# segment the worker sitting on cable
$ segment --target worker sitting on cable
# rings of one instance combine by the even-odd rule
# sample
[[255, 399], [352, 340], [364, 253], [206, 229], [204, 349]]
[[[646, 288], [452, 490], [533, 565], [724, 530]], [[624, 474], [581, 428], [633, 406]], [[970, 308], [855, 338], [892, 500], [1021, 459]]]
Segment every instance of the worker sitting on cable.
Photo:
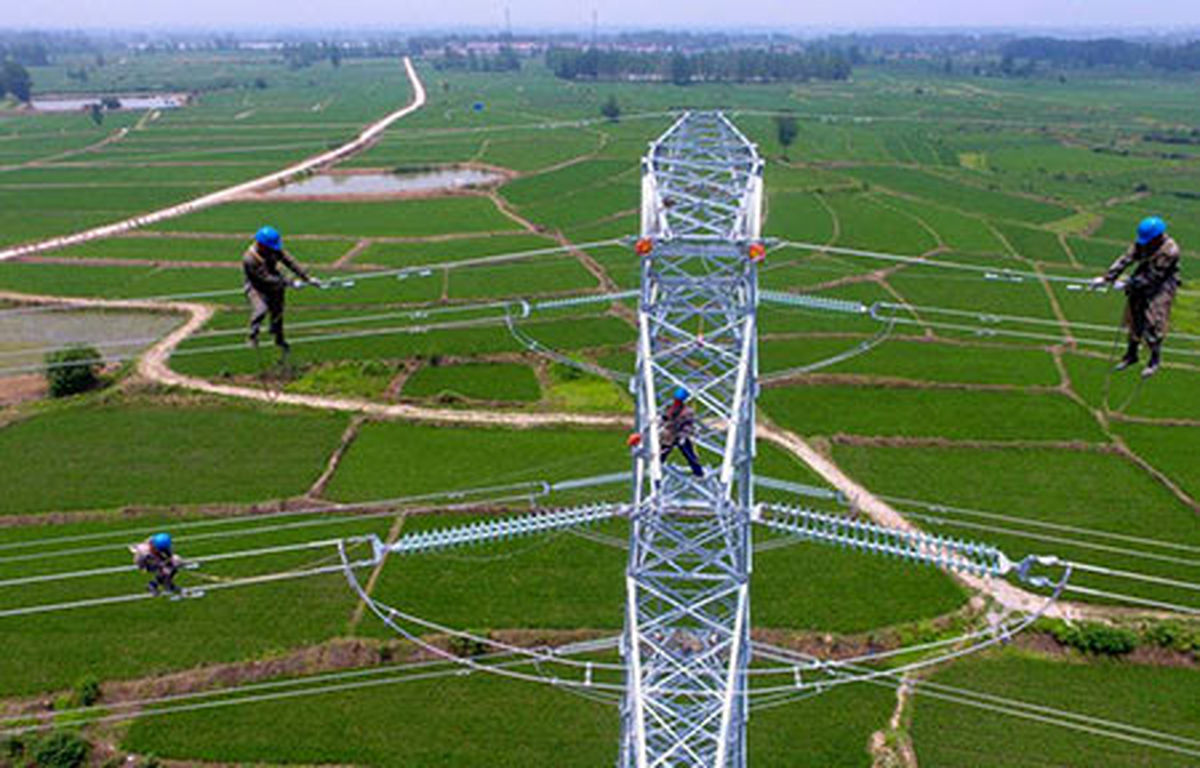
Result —
[[285, 293], [289, 282], [281, 273], [279, 267], [281, 263], [294, 273], [301, 280], [307, 283], [317, 283], [291, 257], [283, 248], [281, 235], [274, 227], [264, 226], [257, 231], [254, 241], [243, 255], [244, 288], [251, 305], [250, 329], [248, 343], [257, 349], [260, 329], [264, 319], [269, 313], [270, 319], [270, 330], [278, 347], [285, 353], [290, 349], [284, 337], [284, 317]]
[[1144, 341], [1150, 351], [1150, 358], [1141, 376], [1150, 377], [1156, 373], [1161, 363], [1161, 348], [1167, 333], [1173, 300], [1180, 284], [1180, 249], [1174, 240], [1168, 236], [1166, 223], [1160, 217], [1150, 217], [1142, 221], [1138, 227], [1136, 242], [1114, 262], [1103, 276], [1095, 278], [1092, 282], [1096, 287], [1113, 283], [1131, 265], [1137, 265], [1125, 285], [1126, 299], [1125, 322], [1128, 331], [1128, 348], [1115, 370], [1123, 370], [1138, 363], [1139, 344]]
[[704, 470], [697, 458], [691, 438], [695, 430], [696, 417], [692, 408], [687, 404], [690, 394], [686, 388], [678, 387], [674, 392], [674, 398], [664, 411], [661, 418], [660, 447], [660, 460], [664, 462], [673, 449], [678, 447], [696, 477], [704, 477]]
[[147, 586], [152, 594], [158, 595], [164, 590], [176, 595], [180, 590], [174, 582], [175, 575], [184, 562], [173, 551], [171, 535], [164, 533], [157, 533], [140, 543], [130, 547], [136, 567], [149, 573], [153, 576]]

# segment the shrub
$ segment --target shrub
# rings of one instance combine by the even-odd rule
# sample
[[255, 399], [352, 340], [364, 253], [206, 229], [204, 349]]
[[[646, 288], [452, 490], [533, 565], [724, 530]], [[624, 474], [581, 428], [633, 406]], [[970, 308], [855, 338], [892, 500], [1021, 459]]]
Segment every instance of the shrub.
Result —
[[1148, 644], [1162, 648], [1182, 652], [1192, 652], [1200, 650], [1200, 631], [1191, 629], [1177, 622], [1168, 622], [1151, 624], [1143, 633], [1143, 640]]
[[74, 701], [77, 706], [89, 707], [99, 701], [101, 695], [100, 684], [94, 675], [87, 675], [79, 680], [76, 684], [74, 690]]
[[[449, 644], [452, 653], [461, 658], [465, 658], [483, 655], [488, 651], [488, 645], [481, 640], [471, 637], [455, 636], [450, 637]], [[490, 633], [484, 632], [476, 632], [472, 634], [482, 637], [488, 637]]]
[[1114, 656], [1128, 654], [1138, 646], [1138, 637], [1136, 633], [1128, 629], [1096, 623], [1084, 622], [1071, 625], [1061, 622], [1052, 626], [1051, 631], [1058, 642], [1088, 654]]
[[45, 374], [51, 396], [56, 398], [69, 396], [85, 392], [95, 388], [99, 383], [99, 372], [103, 358], [95, 348], [85, 345], [75, 345], [47, 354], [45, 361], [47, 367]]
[[0, 741], [0, 765], [14, 765], [19, 764], [21, 758], [25, 752], [26, 746], [23, 740], [17, 736], [8, 736]]
[[39, 739], [33, 747], [32, 756], [34, 764], [39, 768], [79, 768], [85, 764], [90, 754], [90, 744], [77, 733], [70, 731], [55, 731]]

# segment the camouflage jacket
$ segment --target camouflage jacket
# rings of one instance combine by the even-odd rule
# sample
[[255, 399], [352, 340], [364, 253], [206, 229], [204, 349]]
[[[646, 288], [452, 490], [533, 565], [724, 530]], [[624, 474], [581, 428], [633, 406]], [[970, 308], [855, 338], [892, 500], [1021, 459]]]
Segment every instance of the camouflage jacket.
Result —
[[280, 290], [286, 287], [287, 283], [278, 266], [282, 264], [303, 280], [309, 279], [307, 273], [283, 250], [276, 251], [264, 248], [260, 249], [256, 243], [252, 243], [243, 255], [242, 262], [246, 286], [260, 292], [267, 292]]
[[177, 555], [157, 551], [148, 540], [129, 547], [134, 559], [134, 564], [140, 569], [152, 572], [157, 572], [166, 567], [177, 568], [181, 565], [182, 561]]
[[693, 437], [695, 429], [695, 414], [691, 407], [686, 404], [673, 401], [664, 411], [662, 417], [662, 430], [660, 439], [663, 444], [671, 444], [681, 439]]
[[1111, 265], [1105, 275], [1106, 280], [1113, 281], [1132, 265], [1136, 266], [1130, 278], [1130, 290], [1142, 293], [1156, 293], [1164, 288], [1171, 289], [1176, 287], [1179, 282], [1180, 249], [1172, 238], [1164, 237], [1159, 245], [1153, 248], [1147, 246], [1133, 245]]

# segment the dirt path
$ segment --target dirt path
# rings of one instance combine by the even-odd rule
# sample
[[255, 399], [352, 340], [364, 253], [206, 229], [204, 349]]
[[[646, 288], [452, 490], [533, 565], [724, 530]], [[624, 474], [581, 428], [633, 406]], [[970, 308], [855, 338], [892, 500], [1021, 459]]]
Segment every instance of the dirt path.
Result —
[[[833, 487], [845, 494], [851, 505], [877, 523], [890, 527], [915, 532], [920, 530], [890, 505], [876, 496], [842, 471], [833, 461], [816, 450], [807, 442], [793, 433], [768, 423], [761, 423], [758, 427], [759, 436], [781, 447], [805, 463]], [[988, 595], [1008, 610], [1032, 613], [1040, 609], [1045, 601], [1045, 597], [1018, 588], [1002, 580], [952, 573], [954, 579], [972, 591]], [[1076, 619], [1096, 618], [1105, 615], [1105, 611], [1092, 606], [1058, 601], [1045, 612], [1049, 617]]]
[[275, 185], [289, 180], [295, 176], [338, 162], [372, 145], [392, 124], [423, 107], [426, 100], [425, 90], [410, 59], [405, 56], [403, 63], [413, 90], [413, 99], [408, 105], [369, 125], [352, 140], [334, 149], [312, 157], [282, 170], [179, 204], [114, 223], [67, 235], [60, 236], [0, 250], [0, 261], [66, 247], [121, 234], [156, 223], [188, 214], [226, 202], [265, 186]]

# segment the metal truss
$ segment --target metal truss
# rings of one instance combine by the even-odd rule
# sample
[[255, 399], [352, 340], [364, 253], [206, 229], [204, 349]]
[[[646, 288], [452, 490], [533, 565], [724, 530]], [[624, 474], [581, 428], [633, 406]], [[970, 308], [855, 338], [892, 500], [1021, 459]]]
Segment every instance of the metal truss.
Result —
[[[744, 766], [749, 638], [750, 511], [753, 503], [754, 407], [757, 368], [756, 307], [758, 301], [756, 267], [747, 252], [761, 234], [762, 162], [753, 146], [722, 114], [686, 113], [653, 145], [643, 162], [641, 238], [637, 248], [642, 257], [638, 361], [632, 388], [636, 394], [639, 447], [635, 454], [624, 653], [626, 672], [620, 765], [629, 768], [668, 766]], [[692, 441], [705, 473], [700, 477], [664, 461], [660, 411], [678, 387], [687, 388], [697, 419]]]

